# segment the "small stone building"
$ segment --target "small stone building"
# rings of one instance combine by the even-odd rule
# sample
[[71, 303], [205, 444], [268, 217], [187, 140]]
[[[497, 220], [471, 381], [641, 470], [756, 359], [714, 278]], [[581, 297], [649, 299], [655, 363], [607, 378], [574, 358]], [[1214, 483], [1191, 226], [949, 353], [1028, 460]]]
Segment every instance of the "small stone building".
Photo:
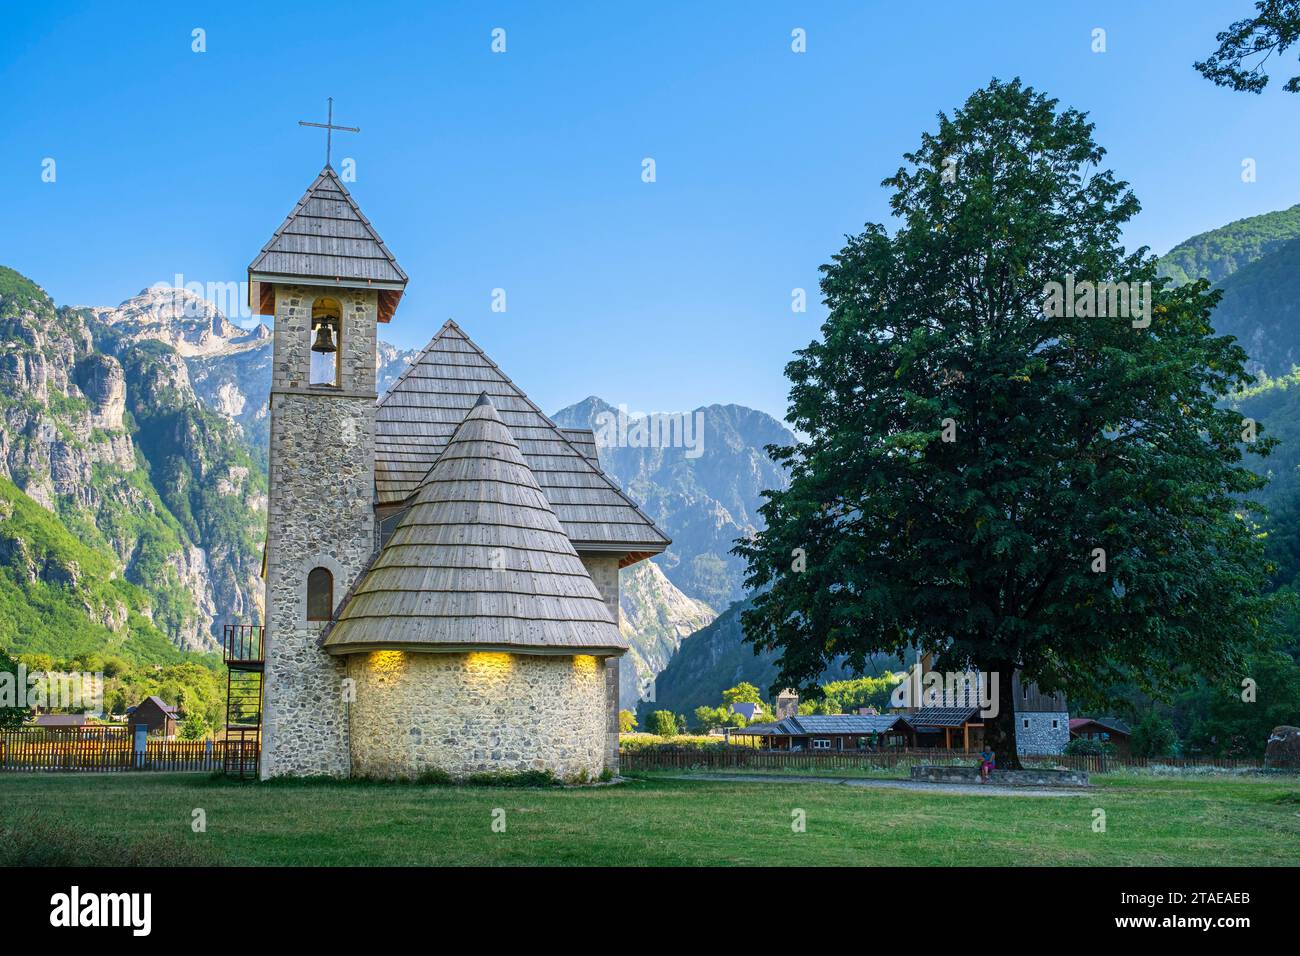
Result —
[[1070, 725], [1067, 700], [1063, 693], [1048, 694], [1041, 691], [1036, 683], [1024, 683], [1017, 671], [1013, 676], [1013, 689], [1017, 725], [1016, 730], [1017, 750], [1023, 754], [1059, 754], [1064, 750], [1070, 739]]
[[423, 772], [548, 771], [567, 779], [590, 779], [618, 769], [618, 658], [627, 648], [619, 633], [619, 570], [664, 550], [670, 542], [600, 468], [591, 431], [558, 428], [453, 322], [447, 322], [382, 400], [376, 398], [377, 325], [392, 320], [408, 278], [328, 164], [249, 268], [250, 300], [256, 312], [274, 316], [267, 537], [261, 775], [411, 776]]

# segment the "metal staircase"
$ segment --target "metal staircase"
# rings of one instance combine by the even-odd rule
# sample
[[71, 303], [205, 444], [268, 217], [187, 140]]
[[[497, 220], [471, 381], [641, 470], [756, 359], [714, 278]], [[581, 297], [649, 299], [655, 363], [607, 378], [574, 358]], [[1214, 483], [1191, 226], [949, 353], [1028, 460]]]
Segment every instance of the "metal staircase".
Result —
[[223, 655], [227, 670], [227, 701], [223, 773], [241, 777], [257, 777], [259, 773], [263, 696], [264, 662], [264, 628], [259, 625], [226, 624], [223, 630]]

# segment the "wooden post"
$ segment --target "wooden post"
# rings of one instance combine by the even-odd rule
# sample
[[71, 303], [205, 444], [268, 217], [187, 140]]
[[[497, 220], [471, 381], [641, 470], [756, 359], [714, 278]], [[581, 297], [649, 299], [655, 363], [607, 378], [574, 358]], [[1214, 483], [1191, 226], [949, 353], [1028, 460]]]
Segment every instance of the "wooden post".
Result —
[[969, 738], [969, 722], [963, 723], [963, 751], [969, 753], [970, 749]]

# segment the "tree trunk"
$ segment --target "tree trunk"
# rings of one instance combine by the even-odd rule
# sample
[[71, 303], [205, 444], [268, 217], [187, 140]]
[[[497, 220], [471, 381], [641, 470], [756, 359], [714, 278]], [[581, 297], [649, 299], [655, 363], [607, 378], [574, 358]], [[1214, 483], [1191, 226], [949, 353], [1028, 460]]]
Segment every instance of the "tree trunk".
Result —
[[997, 768], [1016, 770], [1023, 769], [1019, 759], [1016, 738], [1016, 712], [1013, 679], [1015, 668], [1007, 663], [1002, 662], [985, 667], [986, 673], [996, 673], [998, 677], [998, 711], [996, 717], [985, 719], [985, 747], [994, 751]]

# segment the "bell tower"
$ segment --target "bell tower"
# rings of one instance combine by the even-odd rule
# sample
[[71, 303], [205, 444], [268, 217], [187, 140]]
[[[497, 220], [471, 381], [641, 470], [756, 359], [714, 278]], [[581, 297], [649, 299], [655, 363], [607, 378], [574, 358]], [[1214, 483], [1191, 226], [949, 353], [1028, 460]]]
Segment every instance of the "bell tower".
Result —
[[408, 279], [328, 163], [249, 268], [250, 305], [260, 314], [274, 316], [270, 416], [268, 525], [265, 558], [266, 605], [265, 667], [261, 775], [345, 775], [350, 769], [344, 665], [320, 648], [322, 635], [377, 547], [374, 502], [377, 325], [391, 320]]

